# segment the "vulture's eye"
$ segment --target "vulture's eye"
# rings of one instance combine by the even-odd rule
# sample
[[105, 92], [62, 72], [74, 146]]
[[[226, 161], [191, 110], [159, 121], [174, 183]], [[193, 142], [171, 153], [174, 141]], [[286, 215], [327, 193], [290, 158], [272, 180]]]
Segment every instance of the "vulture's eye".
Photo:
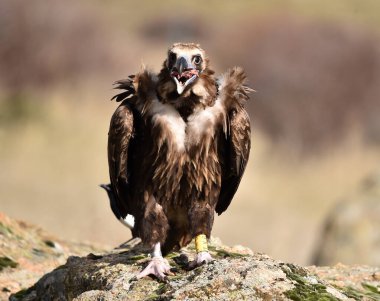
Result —
[[171, 52], [169, 54], [169, 59], [168, 57], [169, 61], [169, 66], [172, 66], [176, 60], [177, 55], [175, 54], [177, 53]]
[[199, 65], [202, 61], [202, 59], [200, 55], [195, 55], [193, 58], [193, 62], [197, 65]]

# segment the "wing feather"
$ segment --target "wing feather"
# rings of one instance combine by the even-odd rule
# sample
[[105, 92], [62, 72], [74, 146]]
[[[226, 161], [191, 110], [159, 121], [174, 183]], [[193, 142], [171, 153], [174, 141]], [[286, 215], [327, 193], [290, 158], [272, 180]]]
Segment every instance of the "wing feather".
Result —
[[142, 136], [142, 117], [141, 108], [144, 109], [148, 104], [152, 94], [155, 94], [156, 77], [146, 69], [136, 75], [130, 75], [127, 79], [119, 80], [114, 83], [116, 89], [124, 90], [110, 99], [121, 103], [114, 113], [111, 119], [108, 140], [108, 159], [111, 184], [107, 185], [101, 185], [107, 192], [109, 197], [112, 211], [118, 219], [125, 219], [128, 214], [133, 214], [136, 204], [133, 204], [131, 196], [136, 189], [130, 183], [136, 170], [133, 170], [132, 163], [140, 153], [134, 149], [138, 148], [140, 143], [138, 139]]
[[249, 116], [243, 107], [239, 112], [234, 113], [228, 118], [230, 119], [229, 126], [230, 130], [226, 140], [226, 145], [225, 162], [222, 173], [222, 184], [218, 202], [215, 210], [219, 215], [225, 211], [231, 203], [232, 199], [236, 192], [240, 183], [248, 161], [251, 143], [250, 138], [251, 133], [250, 128], [250, 123]]
[[220, 83], [220, 94], [225, 105], [227, 125], [227, 130], [221, 140], [223, 144], [222, 162], [222, 179], [221, 190], [218, 201], [216, 205], [215, 211], [219, 214], [223, 213], [229, 206], [238, 188], [247, 164], [249, 156], [251, 144], [251, 138], [250, 119], [244, 105], [249, 98], [248, 93], [254, 91], [245, 85], [246, 76], [241, 68], [234, 68], [226, 74], [222, 76]]
[[130, 211], [128, 201], [128, 197], [129, 191], [128, 187], [129, 183], [129, 176], [130, 172], [128, 168], [129, 150], [132, 141], [134, 137], [134, 118], [133, 111], [129, 104], [124, 101], [116, 110], [111, 119], [110, 128], [108, 136], [108, 155], [110, 178], [112, 191], [114, 195], [114, 200], [111, 200], [111, 208], [113, 205], [113, 211], [117, 218], [120, 219], [120, 217], [124, 219]]
[[115, 82], [114, 85], [115, 85], [115, 89], [119, 89], [126, 90], [116, 95], [110, 99], [112, 100], [116, 100], [114, 101], [119, 102], [131, 97], [136, 94], [134, 83], [133, 85], [134, 81], [135, 75], [131, 75], [126, 79], [120, 80]]

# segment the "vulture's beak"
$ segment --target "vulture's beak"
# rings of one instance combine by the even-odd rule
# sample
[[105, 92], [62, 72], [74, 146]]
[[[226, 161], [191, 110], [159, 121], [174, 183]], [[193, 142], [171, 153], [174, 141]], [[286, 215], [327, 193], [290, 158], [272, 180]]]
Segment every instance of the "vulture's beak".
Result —
[[181, 94], [189, 84], [190, 84], [199, 76], [199, 72], [196, 68], [196, 66], [191, 63], [191, 59], [184, 56], [180, 56], [182, 57], [179, 57], [174, 65], [171, 70], [171, 76], [174, 80], [177, 86], [177, 90], [178, 94]]

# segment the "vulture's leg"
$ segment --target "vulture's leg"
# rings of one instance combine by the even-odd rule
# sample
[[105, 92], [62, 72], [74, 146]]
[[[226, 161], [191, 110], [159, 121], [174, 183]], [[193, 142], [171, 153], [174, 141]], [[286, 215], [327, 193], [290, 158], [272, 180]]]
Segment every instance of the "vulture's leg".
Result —
[[195, 261], [190, 262], [190, 268], [194, 268], [200, 266], [204, 264], [207, 264], [213, 260], [211, 256], [208, 251], [207, 237], [203, 234], [201, 234], [196, 236], [195, 241], [196, 250], [197, 254], [194, 260]]
[[166, 274], [170, 275], [174, 274], [170, 271], [171, 268], [167, 260], [163, 258], [161, 251], [161, 248], [160, 243], [156, 243], [152, 254], [152, 258], [147, 267], [137, 275], [138, 279], [149, 275], [153, 275], [160, 279], [160, 280], [164, 280], [166, 278]]
[[207, 239], [210, 235], [213, 223], [214, 217], [214, 208], [205, 201], [198, 201], [193, 203], [189, 210], [189, 219], [191, 228], [191, 232], [195, 237], [195, 241], [197, 256], [196, 254], [195, 260], [190, 263], [189, 267], [194, 268], [203, 264], [206, 264], [212, 261], [212, 258], [208, 251]]

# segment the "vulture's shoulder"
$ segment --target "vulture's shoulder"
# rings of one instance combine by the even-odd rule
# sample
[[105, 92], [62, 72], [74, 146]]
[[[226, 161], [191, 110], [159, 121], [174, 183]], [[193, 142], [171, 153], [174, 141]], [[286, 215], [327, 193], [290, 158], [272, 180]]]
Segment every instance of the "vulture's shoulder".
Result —
[[218, 89], [218, 93], [221, 100], [224, 106], [227, 111], [236, 110], [244, 108], [245, 104], [249, 98], [248, 94], [254, 91], [254, 90], [247, 86], [247, 77], [242, 67], [234, 67], [223, 74], [217, 79]]
[[126, 79], [119, 80], [114, 83], [115, 87], [113, 88], [120, 90], [124, 90], [120, 93], [115, 95], [111, 100], [115, 100], [116, 102], [127, 101], [131, 105], [140, 109], [144, 107], [145, 103], [149, 101], [151, 98], [156, 96], [156, 89], [158, 80], [157, 75], [145, 69], [135, 75], [131, 75]]

